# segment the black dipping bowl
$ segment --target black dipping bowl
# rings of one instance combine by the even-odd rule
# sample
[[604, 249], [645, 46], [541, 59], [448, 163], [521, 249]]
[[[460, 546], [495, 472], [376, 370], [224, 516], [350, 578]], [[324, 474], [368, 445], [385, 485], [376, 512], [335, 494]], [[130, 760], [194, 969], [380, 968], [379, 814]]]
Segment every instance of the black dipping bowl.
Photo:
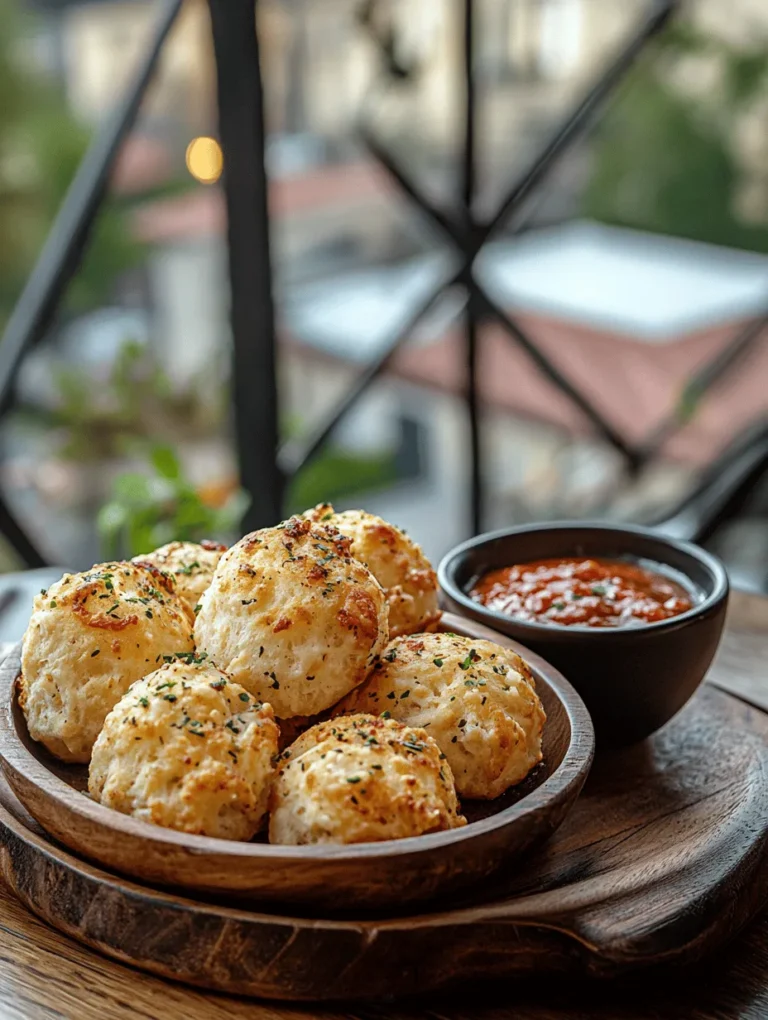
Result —
[[[637, 742], [660, 728], [682, 708], [701, 682], [715, 654], [723, 628], [729, 592], [727, 573], [719, 560], [692, 544], [662, 537], [654, 531], [638, 527], [561, 522], [512, 528], [479, 536], [456, 547], [444, 557], [438, 569], [439, 585], [453, 610], [493, 628], [532, 649], [561, 671], [578, 691], [592, 715], [599, 747], [625, 745]], [[642, 561], [683, 581], [697, 600], [692, 609], [668, 620], [626, 628], [597, 628], [543, 624], [517, 620], [473, 601], [468, 592], [479, 577], [489, 570], [535, 560], [559, 557], [596, 557]]]

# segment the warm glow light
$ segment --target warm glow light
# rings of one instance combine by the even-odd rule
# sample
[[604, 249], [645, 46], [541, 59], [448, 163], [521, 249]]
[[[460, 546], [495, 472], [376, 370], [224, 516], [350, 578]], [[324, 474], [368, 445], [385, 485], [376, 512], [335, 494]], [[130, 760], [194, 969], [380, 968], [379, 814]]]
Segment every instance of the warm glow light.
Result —
[[223, 154], [220, 146], [214, 138], [204, 136], [193, 139], [189, 144], [186, 151], [186, 165], [191, 175], [198, 181], [204, 184], [213, 184], [220, 178], [223, 167]]

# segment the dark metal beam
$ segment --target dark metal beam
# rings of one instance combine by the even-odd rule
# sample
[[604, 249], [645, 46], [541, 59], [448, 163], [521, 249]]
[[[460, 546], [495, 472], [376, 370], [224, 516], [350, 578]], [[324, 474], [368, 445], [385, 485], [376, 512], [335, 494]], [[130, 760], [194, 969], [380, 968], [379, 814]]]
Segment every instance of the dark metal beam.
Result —
[[655, 520], [652, 525], [664, 536], [701, 543], [707, 541], [723, 525], [738, 515], [755, 489], [768, 473], [768, 425], [764, 421], [754, 423], [732, 441], [705, 470], [697, 486], [673, 509], [666, 514], [663, 520]]
[[0, 414], [7, 410], [17, 371], [24, 353], [40, 340], [50, 325], [67, 286], [79, 266], [97, 215], [102, 204], [117, 155], [138, 114], [144, 94], [155, 70], [159, 54], [181, 8], [182, 0], [161, 0], [151, 41], [124, 95], [109, 118], [97, 132], [75, 176], [35, 266], [9, 320], [0, 347]]
[[514, 320], [490, 298], [484, 290], [475, 282], [473, 286], [478, 300], [489, 314], [501, 324], [513, 342], [519, 345], [544, 376], [572, 402], [592, 425], [600, 436], [624, 456], [632, 472], [636, 471], [640, 462], [639, 454], [603, 416], [594, 406], [543, 353]]
[[464, 350], [466, 370], [465, 396], [470, 454], [468, 483], [470, 535], [482, 532], [484, 518], [482, 444], [478, 387], [478, 330], [482, 313], [475, 290], [471, 285], [471, 262], [475, 231], [474, 207], [477, 188], [476, 126], [478, 109], [475, 72], [475, 33], [474, 0], [463, 0], [463, 40], [462, 63], [465, 93], [463, 131], [463, 148], [460, 175], [463, 225], [467, 240], [464, 249], [467, 266], [465, 284], [468, 289], [468, 300], [465, 315], [465, 341]]
[[505, 198], [494, 215], [477, 235], [477, 252], [492, 233], [512, 211], [516, 210], [547, 177], [562, 156], [587, 130], [649, 41], [662, 30], [679, 4], [679, 0], [655, 0], [650, 8], [624, 45], [598, 79], [566, 114], [556, 129], [530, 164], [511, 185]]
[[745, 324], [716, 355], [691, 377], [684, 390], [684, 399], [670, 416], [662, 421], [643, 442], [639, 449], [641, 458], [645, 464], [652, 459], [672, 436], [691, 420], [696, 407], [706, 394], [726, 377], [752, 349], [757, 341], [768, 328], [768, 311]]
[[209, 0], [217, 69], [220, 140], [224, 158], [224, 186], [228, 218], [228, 242], [231, 289], [231, 319], [233, 339], [233, 393], [236, 439], [242, 484], [252, 500], [243, 523], [247, 530], [273, 525], [282, 517], [284, 480], [277, 462], [279, 413], [276, 374], [276, 334], [272, 283], [265, 143], [264, 99], [254, 0]]
[[46, 559], [19, 524], [9, 507], [3, 495], [0, 493], [0, 533], [13, 549], [27, 568], [31, 569], [44, 567], [49, 565]]
[[462, 251], [467, 247], [468, 241], [459, 225], [454, 222], [452, 216], [427, 199], [394, 157], [376, 137], [375, 133], [365, 124], [360, 124], [358, 130], [362, 141], [371, 156], [383, 167], [415, 209], [425, 214], [427, 219], [435, 226]]
[[381, 163], [414, 206], [425, 214], [461, 252], [470, 264], [487, 240], [508, 215], [517, 210], [546, 179], [566, 152], [586, 133], [605, 104], [644, 49], [650, 39], [660, 32], [679, 5], [679, 0], [655, 0], [623, 46], [601, 74], [563, 117], [559, 125], [538, 152], [509, 187], [507, 194], [498, 209], [486, 223], [477, 226], [472, 237], [467, 237], [463, 223], [455, 222], [453, 217], [430, 202], [365, 125], [360, 128], [363, 140], [371, 154]]
[[405, 320], [393, 334], [376, 359], [367, 365], [338, 404], [319, 426], [306, 438], [286, 441], [279, 450], [278, 461], [283, 474], [289, 478], [295, 474], [318, 453], [337, 426], [390, 364], [396, 352], [409, 338], [418, 324], [447, 290], [459, 281], [458, 275], [439, 284], [422, 303], [409, 313]]
[[[598, 433], [626, 458], [631, 472], [637, 472], [643, 459], [589, 400], [549, 359], [506, 312], [494, 305], [471, 275], [476, 255], [502, 221], [521, 206], [546, 179], [566, 151], [582, 136], [650, 39], [661, 30], [678, 4], [678, 0], [655, 0], [613, 60], [568, 113], [540, 151], [517, 178], [494, 216], [485, 224], [475, 224], [471, 209], [475, 190], [475, 122], [477, 102], [472, 61], [473, 34], [472, 0], [463, 0], [463, 73], [467, 95], [461, 174], [462, 205], [458, 215], [453, 215], [431, 203], [366, 125], [361, 125], [361, 134], [370, 154], [384, 167], [407, 199], [456, 247], [463, 260], [459, 276], [467, 284], [469, 295], [466, 312], [466, 380], [465, 397], [469, 421], [472, 464], [469, 486], [473, 531], [482, 519], [482, 473], [477, 400], [477, 354], [478, 328], [486, 311], [502, 323], [511, 339], [519, 344], [546, 377], [586, 416]], [[389, 361], [388, 355], [364, 374], [362, 388], [345, 399], [342, 414], [346, 412]], [[322, 427], [322, 435], [329, 435], [335, 420], [330, 415]], [[317, 442], [305, 447], [306, 461], [322, 444]], [[526, 220], [525, 213], [514, 226], [517, 232]]]

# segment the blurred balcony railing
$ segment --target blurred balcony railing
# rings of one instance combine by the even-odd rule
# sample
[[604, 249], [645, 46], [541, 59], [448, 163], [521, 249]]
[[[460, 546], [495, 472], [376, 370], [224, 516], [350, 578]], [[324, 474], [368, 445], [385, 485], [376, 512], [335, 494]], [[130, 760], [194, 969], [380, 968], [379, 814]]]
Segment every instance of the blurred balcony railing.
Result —
[[[506, 336], [588, 423], [592, 431], [620, 455], [630, 476], [639, 475], [685, 418], [676, 412], [641, 442], [629, 441], [596, 404], [489, 293], [474, 271], [476, 257], [504, 223], [522, 231], [530, 215], [531, 203], [566, 154], [589, 131], [628, 69], [674, 13], [676, 0], [651, 0], [621, 45], [510, 182], [492, 214], [478, 212], [478, 80], [476, 0], [457, 0], [461, 8], [461, 61], [456, 70], [464, 100], [460, 119], [459, 194], [457, 202], [438, 201], [424, 192], [364, 114], [357, 128], [370, 157], [384, 170], [412, 212], [436, 230], [455, 258], [455, 268], [405, 317], [335, 407], [308, 437], [282, 441], [279, 428], [275, 315], [265, 152], [267, 147], [260, 45], [253, 0], [208, 0], [217, 70], [219, 138], [223, 153], [234, 360], [232, 376], [236, 441], [241, 480], [252, 500], [244, 526], [249, 529], [271, 524], [283, 515], [286, 484], [323, 448], [333, 431], [392, 362], [395, 355], [449, 288], [462, 294], [463, 394], [470, 448], [466, 485], [468, 530], [479, 531], [486, 520], [478, 382], [478, 330], [489, 321], [501, 325]], [[155, 27], [143, 59], [113, 115], [96, 134], [7, 327], [0, 348], [0, 415], [9, 410], [20, 363], [47, 331], [87, 246], [120, 148], [132, 126], [170, 30], [181, 9], [182, 0], [158, 0]], [[768, 309], [741, 328], [712, 362], [697, 370], [686, 391], [698, 400], [749, 351], [768, 325]], [[376, 18], [376, 0], [368, 0], [359, 7], [359, 18], [381, 56], [381, 88], [390, 79], [408, 79], [409, 68]], [[29, 566], [43, 565], [43, 556], [0, 495], [0, 529]], [[709, 513], [699, 500], [694, 532], [705, 533], [730, 502], [718, 497]], [[756, 463], [753, 457], [734, 485], [754, 476]], [[491, 70], [498, 76], [518, 72], [504, 65]]]

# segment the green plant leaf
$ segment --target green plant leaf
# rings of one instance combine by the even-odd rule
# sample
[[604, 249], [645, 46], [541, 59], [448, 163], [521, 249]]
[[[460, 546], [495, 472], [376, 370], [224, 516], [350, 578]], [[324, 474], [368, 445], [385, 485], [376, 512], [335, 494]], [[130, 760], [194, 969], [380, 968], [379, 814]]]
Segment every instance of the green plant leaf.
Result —
[[153, 499], [149, 479], [146, 475], [135, 473], [124, 473], [115, 480], [113, 488], [113, 493], [115, 500], [125, 505], [137, 506], [150, 503]]
[[118, 476], [113, 485], [113, 498], [100, 512], [102, 544], [111, 556], [137, 556], [173, 540], [199, 541], [205, 538], [230, 538], [248, 504], [248, 497], [241, 491], [235, 492], [222, 508], [208, 506], [184, 474], [176, 456], [170, 448], [155, 443], [145, 453], [154, 474], [128, 473]]
[[151, 458], [152, 464], [158, 474], [162, 477], [172, 481], [178, 481], [182, 475], [180, 462], [174, 450], [169, 446], [159, 444], [154, 446], [151, 452]]

